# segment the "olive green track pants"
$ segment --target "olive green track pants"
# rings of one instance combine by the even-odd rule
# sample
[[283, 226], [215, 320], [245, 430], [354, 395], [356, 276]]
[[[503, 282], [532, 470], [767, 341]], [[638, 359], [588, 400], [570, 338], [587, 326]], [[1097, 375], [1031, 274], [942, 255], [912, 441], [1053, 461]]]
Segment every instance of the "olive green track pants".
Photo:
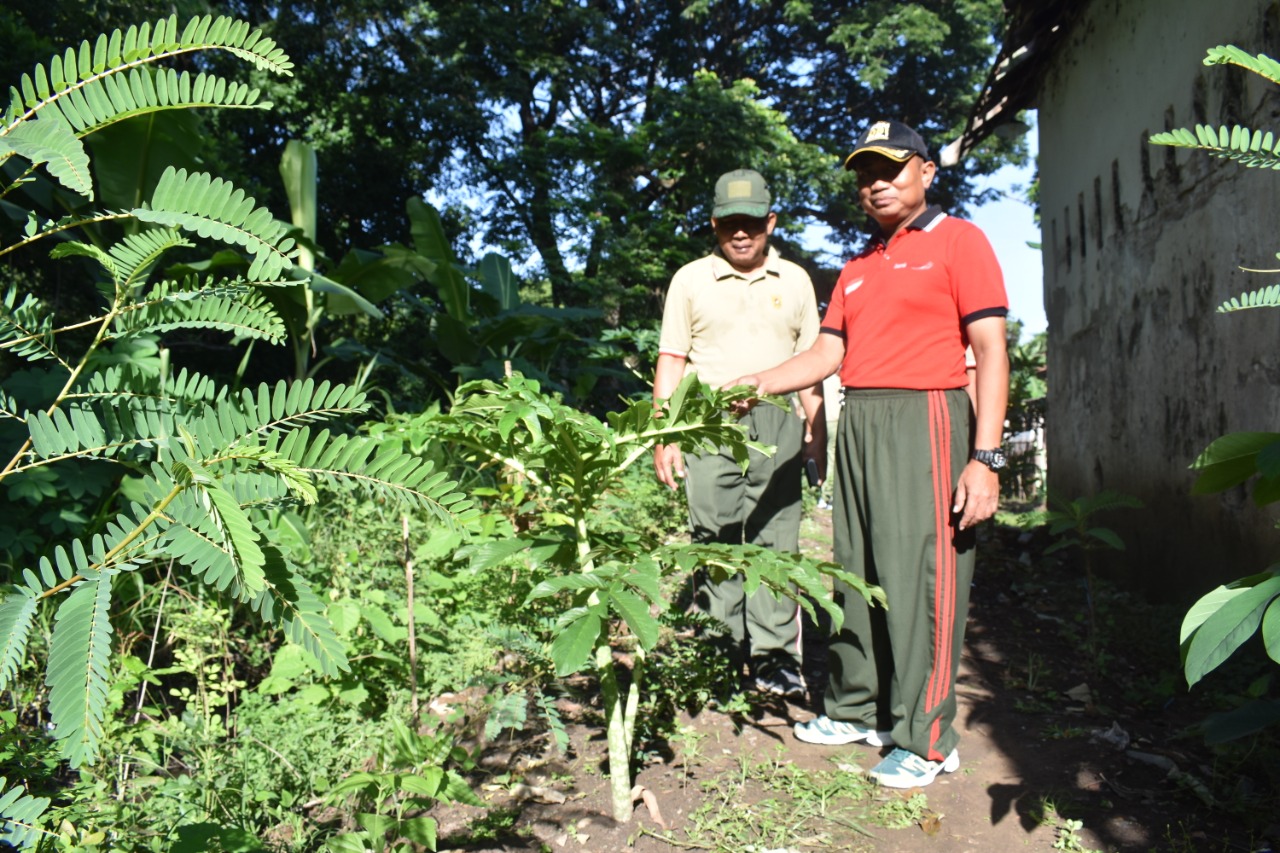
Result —
[[837, 492], [833, 511], [834, 559], [852, 573], [886, 590], [888, 610], [867, 605], [863, 597], [837, 582], [836, 599], [844, 611], [844, 625], [830, 645], [830, 676], [824, 707], [829, 717], [891, 731], [896, 744], [930, 760], [943, 760], [959, 741], [953, 723], [956, 712], [955, 681], [962, 649], [974, 563], [974, 530], [958, 532], [951, 509], [956, 481], [969, 458], [973, 411], [964, 390], [914, 391], [872, 389], [847, 391], [841, 412], [837, 450]]
[[[762, 403], [743, 418], [751, 439], [778, 447], [772, 458], [753, 452], [745, 475], [729, 454], [687, 455], [685, 486], [689, 509], [691, 540], [697, 543], [755, 544], [782, 552], [798, 552], [801, 509], [801, 449], [804, 422], [791, 411]], [[767, 669], [800, 661], [798, 605], [789, 599], [775, 599], [767, 590], [759, 589], [746, 601], [740, 575], [718, 585], [700, 580], [697, 599], [702, 610], [726, 625], [733, 640], [733, 659], [740, 661], [738, 651], [746, 641], [754, 670]]]

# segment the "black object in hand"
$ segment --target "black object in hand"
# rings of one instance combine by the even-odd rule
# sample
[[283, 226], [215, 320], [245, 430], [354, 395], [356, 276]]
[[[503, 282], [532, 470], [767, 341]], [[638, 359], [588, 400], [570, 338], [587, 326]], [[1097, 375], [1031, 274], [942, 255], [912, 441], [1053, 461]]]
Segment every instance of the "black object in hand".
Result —
[[805, 468], [807, 480], [810, 487], [817, 487], [819, 484], [819, 474], [816, 460], [812, 459], [807, 459]]

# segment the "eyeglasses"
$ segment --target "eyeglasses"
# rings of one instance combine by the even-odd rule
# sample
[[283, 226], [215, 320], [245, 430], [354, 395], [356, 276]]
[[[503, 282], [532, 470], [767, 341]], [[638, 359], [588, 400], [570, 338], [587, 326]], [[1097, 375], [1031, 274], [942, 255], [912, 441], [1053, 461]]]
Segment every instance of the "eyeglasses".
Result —
[[765, 232], [767, 228], [768, 219], [743, 216], [732, 216], [725, 219], [716, 220], [714, 226], [717, 233], [732, 235], [741, 231], [753, 236]]

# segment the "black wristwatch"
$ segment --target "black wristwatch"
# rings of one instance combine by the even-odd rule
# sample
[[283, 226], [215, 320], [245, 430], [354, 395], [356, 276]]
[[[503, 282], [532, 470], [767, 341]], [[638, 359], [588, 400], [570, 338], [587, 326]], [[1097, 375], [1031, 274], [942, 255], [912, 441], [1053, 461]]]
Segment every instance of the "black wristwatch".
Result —
[[1000, 448], [993, 449], [976, 449], [972, 451], [971, 458], [980, 462], [988, 467], [993, 471], [998, 471], [1007, 466], [1007, 460], [1004, 451]]

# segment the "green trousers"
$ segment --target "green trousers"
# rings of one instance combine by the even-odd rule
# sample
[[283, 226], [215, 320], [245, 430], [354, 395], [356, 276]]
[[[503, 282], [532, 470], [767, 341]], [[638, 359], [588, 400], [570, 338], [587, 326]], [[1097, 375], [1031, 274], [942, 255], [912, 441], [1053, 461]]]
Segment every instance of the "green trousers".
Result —
[[[689, 509], [691, 540], [698, 543], [754, 544], [784, 552], [798, 552], [801, 509], [801, 449], [804, 422], [792, 412], [770, 405], [758, 405], [743, 419], [751, 439], [778, 447], [772, 458], [753, 452], [745, 475], [729, 454], [685, 455], [685, 486]], [[740, 663], [740, 648], [746, 642], [753, 667], [757, 672], [780, 666], [794, 666], [800, 662], [798, 606], [789, 599], [776, 599], [767, 590], [759, 589], [746, 601], [740, 575], [718, 585], [700, 581], [696, 600], [703, 611], [728, 626], [733, 659]]]
[[955, 682], [961, 654], [974, 564], [974, 530], [958, 532], [951, 509], [955, 485], [969, 457], [973, 412], [963, 389], [941, 391], [849, 390], [840, 414], [837, 490], [833, 516], [834, 557], [845, 569], [886, 590], [888, 610], [871, 606], [844, 584], [836, 583], [836, 599], [844, 611], [844, 625], [830, 645], [830, 679], [824, 701], [827, 716], [890, 731], [896, 744], [930, 760], [943, 760], [957, 744]]

